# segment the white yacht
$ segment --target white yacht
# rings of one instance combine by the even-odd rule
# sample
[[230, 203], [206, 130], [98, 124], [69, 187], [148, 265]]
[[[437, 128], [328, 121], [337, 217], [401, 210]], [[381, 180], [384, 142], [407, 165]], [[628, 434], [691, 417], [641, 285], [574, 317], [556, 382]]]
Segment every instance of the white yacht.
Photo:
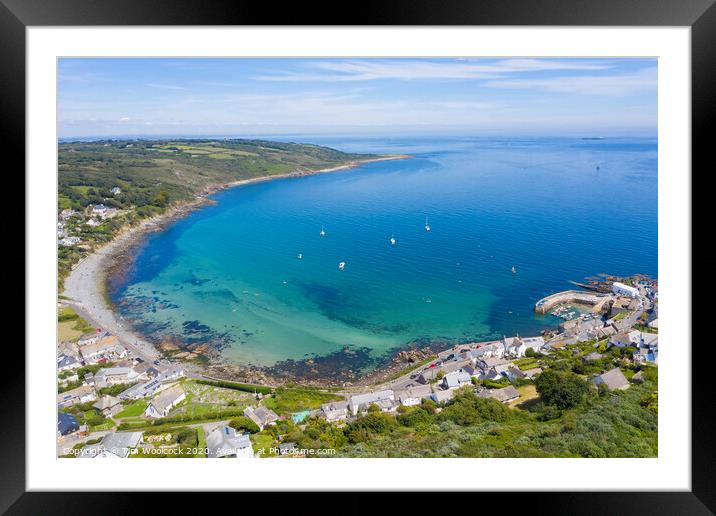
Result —
[[425, 225], [425, 227], [424, 225], [426, 231], [429, 232], [431, 229], [428, 222], [428, 218], [426, 215]]
[[323, 225], [320, 232], [321, 233], [319, 233], [321, 237], [325, 236], [326, 234], [325, 229], [324, 231]]
[[512, 273], [516, 273], [517, 272], [515, 267], [513, 265], [511, 269]]
[[391, 236], [390, 241], [391, 245], [395, 245], [396, 243], [396, 238], [395, 240], [394, 236]]
[[340, 270], [344, 270], [345, 266], [345, 262], [340, 262], [338, 266]]
[[297, 256], [297, 258], [300, 259], [298, 260], [303, 259], [303, 254], [301, 253], [300, 252]]

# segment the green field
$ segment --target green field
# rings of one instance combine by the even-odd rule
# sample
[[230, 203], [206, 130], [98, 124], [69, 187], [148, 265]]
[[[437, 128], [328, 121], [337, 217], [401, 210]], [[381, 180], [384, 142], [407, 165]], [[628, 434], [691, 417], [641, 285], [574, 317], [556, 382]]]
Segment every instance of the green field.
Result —
[[[357, 160], [370, 159], [373, 155], [352, 154], [314, 145], [237, 139], [223, 140], [189, 139], [185, 140], [106, 141], [61, 143], [58, 148], [58, 202], [60, 210], [70, 208], [81, 214], [68, 220], [66, 228], [70, 235], [79, 235], [82, 240], [81, 246], [59, 247], [59, 287], [73, 265], [99, 244], [107, 242], [123, 227], [135, 225], [143, 219], [162, 213], [175, 204], [190, 200], [208, 188], [244, 179], [328, 168]], [[86, 218], [85, 212], [89, 205], [99, 203], [125, 211], [94, 228], [84, 225]], [[110, 192], [113, 187], [120, 187], [121, 193], [115, 195]]]
[[318, 409], [322, 404], [332, 401], [344, 399], [338, 395], [310, 388], [289, 388], [281, 387], [276, 389], [272, 397], [266, 399], [263, 404], [280, 415], [287, 415], [304, 410]]

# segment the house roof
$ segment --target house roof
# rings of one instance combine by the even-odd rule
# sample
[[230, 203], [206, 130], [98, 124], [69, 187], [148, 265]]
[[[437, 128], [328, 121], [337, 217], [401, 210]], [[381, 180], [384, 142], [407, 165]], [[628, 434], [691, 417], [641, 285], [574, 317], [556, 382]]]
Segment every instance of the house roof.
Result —
[[479, 393], [478, 396], [487, 398], [491, 398], [501, 402], [505, 402], [514, 399], [518, 398], [520, 395], [515, 387], [510, 385], [506, 387], [498, 389], [487, 389]]
[[57, 367], [60, 368], [69, 366], [78, 362], [77, 361], [74, 357], [62, 354], [57, 357]]
[[433, 399], [437, 402], [442, 402], [450, 400], [454, 397], [455, 390], [434, 390], [432, 394]]
[[263, 406], [256, 407], [258, 408], [247, 407], [244, 412], [244, 414], [255, 422], [260, 426], [265, 426], [273, 422], [277, 421], [279, 417], [276, 413], [269, 409]]
[[125, 457], [129, 454], [129, 450], [138, 446], [142, 438], [142, 432], [115, 432], [107, 435], [103, 438], [100, 444], [104, 450], [120, 457]]
[[89, 394], [95, 394], [94, 388], [89, 385], [82, 385], [74, 389], [58, 394], [57, 398], [57, 402], [59, 403], [66, 400], [71, 399], [75, 397], [81, 397], [85, 396]]
[[150, 403], [158, 413], [162, 413], [176, 401], [184, 392], [183, 388], [179, 385], [175, 385], [158, 394]]
[[73, 415], [65, 413], [60, 412], [58, 415], [58, 430], [61, 435], [66, 435], [70, 433], [79, 429], [79, 424], [77, 420]]
[[622, 388], [629, 385], [629, 383], [619, 368], [615, 368], [600, 375], [595, 378], [595, 384], [604, 383], [610, 389], [617, 389]]
[[323, 404], [321, 409], [325, 412], [343, 411], [347, 410], [348, 402], [344, 400], [345, 401], [335, 401]]
[[209, 433], [206, 437], [206, 444], [209, 458], [218, 458], [237, 454], [238, 450], [241, 450], [252, 447], [249, 434], [238, 434], [234, 428], [226, 425], [221, 425]]
[[110, 409], [115, 406], [121, 403], [119, 399], [113, 396], [105, 395], [98, 399], [98, 400], [91, 406], [99, 410]]
[[529, 378], [533, 378], [535, 376], [542, 373], [543, 370], [539, 367], [535, 367], [537, 368], [534, 368], [522, 371], [525, 377]]
[[455, 387], [459, 386], [461, 382], [471, 382], [471, 376], [466, 371], [461, 370], [446, 374], [443, 380], [449, 388]]

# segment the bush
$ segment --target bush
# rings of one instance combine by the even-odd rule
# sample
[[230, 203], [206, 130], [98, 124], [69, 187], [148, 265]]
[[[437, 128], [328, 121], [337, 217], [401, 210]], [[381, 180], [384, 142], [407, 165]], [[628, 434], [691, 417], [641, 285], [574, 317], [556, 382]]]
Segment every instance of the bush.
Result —
[[462, 426], [470, 426], [480, 423], [485, 420], [494, 421], [506, 421], [511, 415], [510, 410], [501, 403], [493, 399], [477, 397], [474, 393], [469, 391], [462, 393], [458, 393], [441, 412], [439, 416], [440, 420], [448, 420]]
[[428, 424], [433, 422], [433, 419], [430, 413], [423, 408], [417, 407], [398, 416], [398, 421], [401, 425], [409, 427], [415, 427], [421, 424]]
[[538, 376], [535, 382], [536, 387], [542, 399], [546, 404], [554, 406], [559, 409], [566, 409], [574, 407], [580, 404], [589, 391], [589, 386], [587, 382], [573, 373], [567, 372], [556, 372], [549, 369]]
[[260, 430], [259, 426], [253, 421], [249, 418], [245, 416], [240, 416], [229, 421], [229, 426], [237, 430], [244, 431], [251, 433], [258, 433]]

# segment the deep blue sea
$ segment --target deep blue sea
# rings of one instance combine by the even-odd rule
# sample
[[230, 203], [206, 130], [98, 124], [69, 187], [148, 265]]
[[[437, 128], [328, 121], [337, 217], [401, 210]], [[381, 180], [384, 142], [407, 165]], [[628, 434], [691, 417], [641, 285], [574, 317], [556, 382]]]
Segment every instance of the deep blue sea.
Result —
[[[373, 357], [384, 356], [389, 350], [418, 341], [454, 342], [516, 334], [531, 335], [562, 321], [551, 316], [536, 316], [532, 310], [537, 299], [598, 273], [621, 274], [644, 273], [657, 277], [657, 139], [499, 138], [438, 138], [350, 139], [305, 137], [297, 140], [354, 152], [410, 154], [411, 159], [371, 163], [351, 170], [236, 187], [214, 195], [217, 205], [207, 206], [148, 238], [139, 250], [135, 265], [110, 292], [124, 317], [157, 340], [171, 335], [190, 342], [223, 342], [223, 356], [240, 363], [271, 365], [284, 360], [328, 355], [346, 348], [369, 348]], [[427, 216], [431, 231], [424, 230]]]

